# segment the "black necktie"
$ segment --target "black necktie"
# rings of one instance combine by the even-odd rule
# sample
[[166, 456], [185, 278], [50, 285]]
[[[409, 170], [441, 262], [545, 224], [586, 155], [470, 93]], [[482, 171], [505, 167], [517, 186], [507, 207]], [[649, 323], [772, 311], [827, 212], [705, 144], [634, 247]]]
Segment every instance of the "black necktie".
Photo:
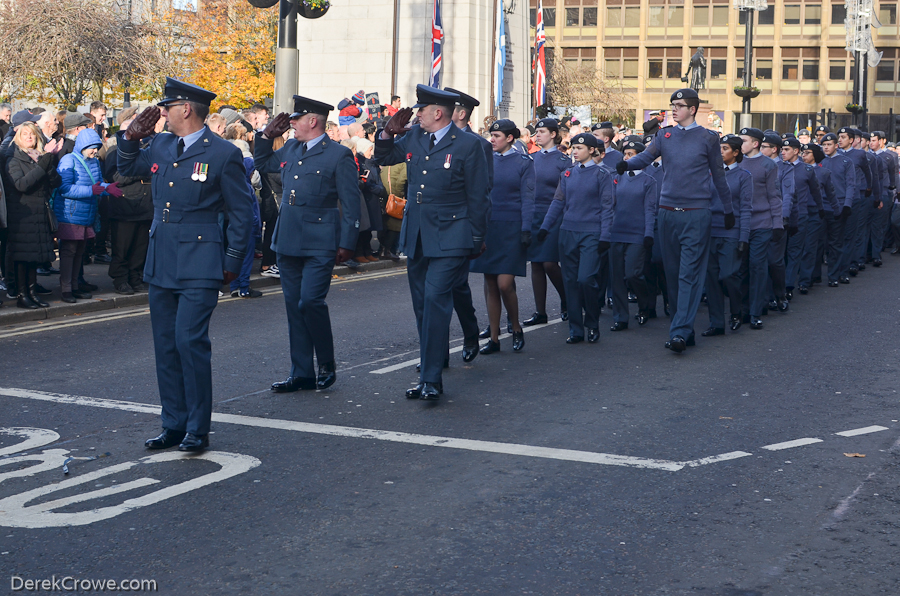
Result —
[[582, 168], [582, 169], [586, 167], [583, 163], [582, 165], [581, 163], [580, 168]]
[[301, 156], [305, 155], [305, 153], [307, 149], [307, 145], [306, 143], [302, 143], [301, 146]]
[[185, 146], [183, 138], [179, 138], [177, 145], [177, 156], [180, 157], [184, 151]]
[[436, 141], [436, 136], [433, 134], [430, 135], [429, 150], [431, 150], [434, 148]]

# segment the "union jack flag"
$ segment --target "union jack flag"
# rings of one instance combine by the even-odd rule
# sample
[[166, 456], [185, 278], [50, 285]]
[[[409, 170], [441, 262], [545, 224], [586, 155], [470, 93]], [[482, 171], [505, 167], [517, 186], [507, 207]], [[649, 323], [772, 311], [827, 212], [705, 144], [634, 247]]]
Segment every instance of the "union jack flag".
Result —
[[442, 23], [440, 7], [440, 0], [434, 0], [432, 27], [432, 44], [431, 48], [432, 60], [432, 64], [429, 85], [436, 88], [440, 88], [440, 80], [442, 65], [442, 49], [444, 34]]
[[546, 103], [546, 73], [545, 50], [544, 48], [546, 40], [543, 21], [542, 0], [539, 0], [536, 16], [535, 53], [533, 63], [535, 100], [534, 104], [536, 108]]

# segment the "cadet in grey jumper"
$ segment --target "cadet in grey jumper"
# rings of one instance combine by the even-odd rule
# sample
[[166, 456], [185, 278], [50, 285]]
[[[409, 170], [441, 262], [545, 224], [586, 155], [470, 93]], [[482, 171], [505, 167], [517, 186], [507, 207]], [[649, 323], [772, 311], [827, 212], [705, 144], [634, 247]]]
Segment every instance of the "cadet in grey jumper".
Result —
[[821, 279], [821, 267], [820, 246], [824, 247], [825, 232], [832, 227], [836, 216], [840, 211], [830, 170], [826, 169], [822, 163], [826, 156], [819, 145], [812, 144], [803, 144], [801, 156], [805, 163], [812, 166], [825, 200], [823, 202], [824, 214], [823, 218], [814, 217], [811, 210], [807, 226], [807, 236], [799, 271], [798, 289], [801, 294], [806, 294], [813, 283], [814, 275]]
[[827, 157], [821, 162], [831, 173], [838, 201], [842, 205], [840, 213], [835, 213], [833, 218], [826, 217], [826, 236], [828, 263], [828, 286], [835, 287], [840, 283], [850, 284], [849, 276], [845, 274], [844, 263], [844, 248], [845, 236], [853, 236], [850, 229], [853, 216], [853, 207], [858, 195], [855, 169], [851, 159], [839, 151], [837, 136], [829, 132], [822, 139], [822, 148]]

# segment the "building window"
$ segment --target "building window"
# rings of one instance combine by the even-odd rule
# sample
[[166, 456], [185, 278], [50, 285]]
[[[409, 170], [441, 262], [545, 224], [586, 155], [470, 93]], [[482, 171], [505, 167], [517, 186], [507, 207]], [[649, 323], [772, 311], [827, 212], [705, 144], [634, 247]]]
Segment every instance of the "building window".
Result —
[[801, 5], [797, 4], [795, 5], [784, 5], [784, 25], [800, 25], [800, 19]]
[[544, 27], [555, 27], [556, 21], [556, 8], [543, 8], [543, 19]]
[[897, 3], [891, 3], [883, 2], [879, 4], [878, 13], [878, 18], [882, 25], [897, 25]]
[[720, 0], [712, 0], [712, 5], [709, 0], [694, 0], [693, 13], [693, 26], [698, 27], [728, 27], [728, 19], [731, 8], [727, 3]]
[[597, 7], [584, 7], [582, 10], [582, 26], [587, 27], [597, 27]]
[[727, 48], [724, 47], [714, 48], [707, 48], [705, 54], [708, 60], [709, 74], [709, 79], [725, 79], [727, 72]]
[[648, 16], [648, 26], [653, 27], [684, 27], [684, 0], [650, 0]]
[[[761, 47], [763, 48], [754, 48], [753, 56], [754, 62], [752, 69], [753, 79], [771, 80], [773, 67], [773, 48]], [[737, 79], [743, 79], [743, 69], [744, 51], [743, 47], [736, 48]]]
[[821, 4], [817, 4], [807, 3], [804, 8], [804, 24], [809, 25], [821, 25], [821, 11], [822, 9]]
[[536, 9], [532, 7], [529, 11], [529, 18], [530, 26], [532, 29], [536, 28]]
[[819, 48], [782, 48], [782, 80], [813, 80], [817, 81], [819, 77]]
[[759, 25], [774, 25], [774, 5], [770, 4], [766, 9], [762, 11], [758, 11], [758, 21], [757, 21]]
[[566, 16], [566, 21], [565, 25], [569, 27], [579, 26], [580, 16], [580, 8], [565, 8]]
[[606, 77], [614, 78], [635, 79], [638, 77], [638, 48], [605, 48], [604, 65]]
[[829, 80], [846, 80], [846, 58], [841, 60], [829, 60]]
[[648, 48], [648, 78], [653, 79], [659, 79], [663, 78], [672, 79], [680, 79], [682, 67], [682, 48]]
[[832, 15], [831, 18], [831, 25], [843, 25], [846, 18], [846, 5], [842, 2], [838, 3], [833, 1], [831, 8]]
[[900, 71], [897, 58], [899, 54], [895, 48], [885, 48], [881, 61], [876, 68], [876, 81], [894, 82], [898, 80], [898, 75]]

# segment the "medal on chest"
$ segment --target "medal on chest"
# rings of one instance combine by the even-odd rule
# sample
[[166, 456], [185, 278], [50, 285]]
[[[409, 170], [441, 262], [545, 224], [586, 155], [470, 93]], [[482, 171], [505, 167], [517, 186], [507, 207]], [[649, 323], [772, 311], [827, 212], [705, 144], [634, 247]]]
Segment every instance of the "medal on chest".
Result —
[[199, 162], [194, 164], [193, 172], [191, 176], [192, 180], [196, 181], [205, 182], [208, 177], [208, 164], [199, 163]]
[[452, 156], [451, 154], [447, 154], [446, 156], [444, 166], [443, 164], [444, 169], [450, 169], [451, 165], [451, 160]]

